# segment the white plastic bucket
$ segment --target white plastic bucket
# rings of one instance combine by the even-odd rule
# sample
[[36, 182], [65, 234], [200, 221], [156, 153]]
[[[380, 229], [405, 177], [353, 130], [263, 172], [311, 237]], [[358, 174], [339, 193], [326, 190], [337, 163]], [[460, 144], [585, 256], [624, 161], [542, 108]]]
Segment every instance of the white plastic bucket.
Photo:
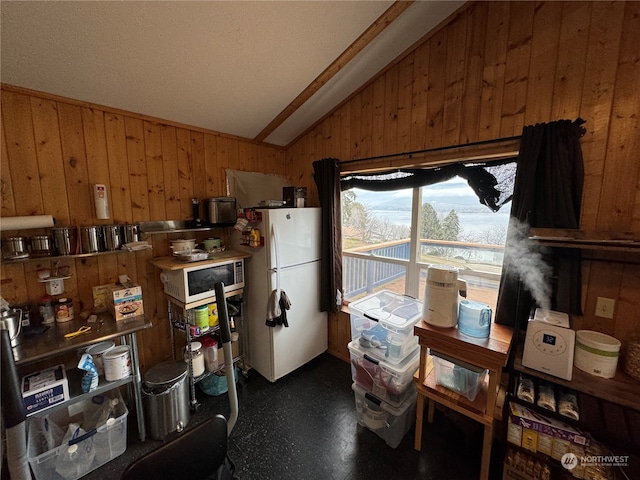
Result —
[[574, 365], [579, 369], [593, 375], [608, 378], [613, 378], [616, 372], [621, 342], [613, 337], [596, 331], [584, 330], [578, 330], [576, 333], [576, 341], [574, 359]]
[[108, 381], [116, 381], [127, 377], [131, 375], [131, 362], [129, 348], [128, 346], [118, 346], [103, 354], [103, 360], [105, 375], [105, 379]]
[[99, 375], [104, 375], [104, 370], [103, 355], [107, 352], [115, 348], [115, 343], [112, 341], [105, 341], [92, 345], [86, 349], [86, 353], [90, 354], [97, 369]]

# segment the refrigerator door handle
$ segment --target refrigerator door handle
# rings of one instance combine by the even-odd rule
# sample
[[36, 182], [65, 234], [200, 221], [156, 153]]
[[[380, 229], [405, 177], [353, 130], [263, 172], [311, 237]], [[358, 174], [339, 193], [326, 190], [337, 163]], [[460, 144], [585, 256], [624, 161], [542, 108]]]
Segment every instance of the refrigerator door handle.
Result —
[[274, 250], [275, 256], [275, 267], [274, 269], [276, 277], [276, 290], [277, 296], [276, 298], [280, 299], [280, 284], [281, 286], [280, 277], [280, 256], [277, 225], [271, 224], [271, 230], [272, 242]]

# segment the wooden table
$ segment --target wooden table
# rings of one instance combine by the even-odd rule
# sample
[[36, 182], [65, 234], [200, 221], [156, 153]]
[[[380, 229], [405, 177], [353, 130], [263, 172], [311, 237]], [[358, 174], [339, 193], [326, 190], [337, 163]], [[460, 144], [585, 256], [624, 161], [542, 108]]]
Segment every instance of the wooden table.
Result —
[[[489, 338], [475, 338], [459, 333], [456, 328], [445, 329], [434, 327], [420, 321], [414, 328], [414, 334], [419, 337], [420, 351], [420, 364], [417, 389], [418, 394], [417, 401], [415, 441], [415, 449], [421, 451], [424, 403], [425, 398], [429, 399], [428, 422], [433, 422], [434, 401], [483, 424], [484, 430], [480, 478], [489, 479], [489, 466], [493, 436], [494, 412], [502, 369], [506, 365], [513, 335], [513, 328], [493, 323]], [[428, 353], [430, 349], [481, 368], [489, 370], [488, 379], [484, 383], [473, 402], [469, 401], [466, 397], [436, 384], [433, 364]]]

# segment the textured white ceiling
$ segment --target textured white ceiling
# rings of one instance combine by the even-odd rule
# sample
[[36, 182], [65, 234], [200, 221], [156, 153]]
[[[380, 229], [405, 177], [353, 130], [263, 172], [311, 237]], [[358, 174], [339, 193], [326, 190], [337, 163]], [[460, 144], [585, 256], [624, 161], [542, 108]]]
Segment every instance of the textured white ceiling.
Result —
[[[394, 2], [388, 1], [118, 1], [1, 1], [1, 82], [248, 138], [254, 138], [297, 96]], [[422, 1], [414, 4], [343, 70], [266, 140], [278, 145], [286, 145], [463, 3]]]

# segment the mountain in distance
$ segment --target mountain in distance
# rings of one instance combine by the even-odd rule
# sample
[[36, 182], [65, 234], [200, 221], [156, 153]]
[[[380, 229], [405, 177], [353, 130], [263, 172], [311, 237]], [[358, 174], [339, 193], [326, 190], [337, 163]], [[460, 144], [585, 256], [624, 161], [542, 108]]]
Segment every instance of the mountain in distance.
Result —
[[[482, 205], [473, 191], [464, 180], [452, 180], [423, 188], [422, 202], [431, 204], [438, 213], [447, 213], [452, 209], [458, 212], [485, 212], [489, 211], [488, 207]], [[357, 201], [361, 203], [370, 210], [397, 211], [410, 211], [412, 202], [412, 189], [389, 192], [378, 192], [359, 189], [354, 189]]]

